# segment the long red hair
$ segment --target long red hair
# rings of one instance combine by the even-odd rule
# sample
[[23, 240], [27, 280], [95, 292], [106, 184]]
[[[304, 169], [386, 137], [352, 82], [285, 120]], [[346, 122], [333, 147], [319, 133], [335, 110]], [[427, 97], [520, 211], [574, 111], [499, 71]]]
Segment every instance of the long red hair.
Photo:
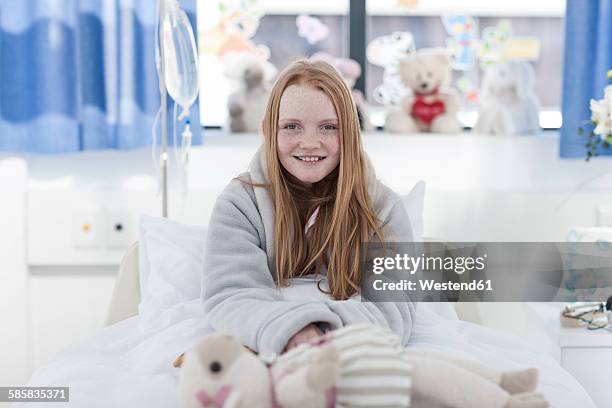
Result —
[[[271, 91], [262, 125], [267, 163], [268, 184], [275, 207], [275, 251], [276, 281], [278, 286], [287, 286], [287, 280], [293, 277], [318, 272], [325, 265], [331, 296], [335, 299], [347, 299], [359, 292], [361, 278], [360, 265], [363, 256], [362, 243], [369, 241], [375, 235], [383, 243], [383, 233], [381, 223], [374, 210], [372, 200], [368, 192], [368, 176], [366, 160], [362, 145], [357, 109], [351, 92], [335, 68], [322, 61], [299, 60], [288, 67], [281, 73]], [[340, 159], [338, 167], [322, 180], [308, 188], [284, 169], [278, 157], [277, 142], [279, 107], [284, 89], [293, 84], [311, 86], [324, 92], [333, 103], [339, 121]], [[305, 224], [316, 209], [319, 208], [316, 221], [306, 235], [304, 231]]]

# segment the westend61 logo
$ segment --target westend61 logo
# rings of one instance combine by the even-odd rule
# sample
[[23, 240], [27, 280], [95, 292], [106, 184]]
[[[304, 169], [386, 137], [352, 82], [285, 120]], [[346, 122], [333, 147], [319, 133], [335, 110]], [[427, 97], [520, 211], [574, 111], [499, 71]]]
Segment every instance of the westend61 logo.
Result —
[[415, 257], [405, 254], [397, 254], [393, 257], [376, 257], [373, 259], [372, 272], [377, 275], [382, 274], [387, 271], [405, 271], [413, 275], [418, 271], [452, 271], [459, 275], [466, 272], [477, 271], [482, 271], [486, 269], [486, 262], [487, 254], [483, 254], [482, 256], [474, 257], [426, 256], [422, 253], [419, 257]]

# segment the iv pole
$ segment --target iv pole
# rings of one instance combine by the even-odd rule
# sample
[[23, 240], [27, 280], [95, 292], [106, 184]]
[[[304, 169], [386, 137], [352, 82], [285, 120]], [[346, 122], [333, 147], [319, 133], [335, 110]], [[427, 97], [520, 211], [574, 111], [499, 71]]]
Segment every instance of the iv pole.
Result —
[[159, 23], [158, 35], [160, 59], [159, 64], [159, 83], [161, 99], [161, 116], [162, 138], [161, 144], [162, 148], [161, 159], [162, 181], [161, 179], [162, 199], [162, 215], [164, 218], [168, 218], [168, 187], [167, 183], [168, 179], [167, 124], [167, 90], [165, 84], [165, 68], [164, 64], [163, 27], [162, 23], [165, 12], [165, 0], [159, 0]]

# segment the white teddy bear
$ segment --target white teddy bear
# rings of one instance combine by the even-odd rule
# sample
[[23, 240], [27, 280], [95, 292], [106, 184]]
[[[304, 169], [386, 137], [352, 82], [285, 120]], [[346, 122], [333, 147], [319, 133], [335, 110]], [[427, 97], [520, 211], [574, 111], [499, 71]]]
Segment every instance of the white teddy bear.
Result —
[[249, 53], [238, 53], [227, 58], [225, 76], [235, 81], [235, 91], [230, 95], [228, 100], [229, 128], [231, 132], [259, 132], [265, 111], [268, 98], [271, 88], [271, 83], [277, 73], [276, 68], [269, 62], [257, 55]]
[[337, 329], [301, 345], [279, 356], [259, 357], [246, 350], [235, 337], [221, 333], [207, 335], [193, 350], [186, 352], [181, 368], [178, 388], [182, 408], [339, 408], [391, 406], [401, 408], [546, 408], [550, 406], [543, 396], [535, 391], [539, 379], [536, 368], [502, 373], [476, 362], [426, 348], [401, 346], [399, 337], [387, 329], [365, 324], [358, 324]]
[[539, 101], [533, 90], [534, 76], [533, 70], [529, 62], [517, 61], [505, 61], [485, 68], [480, 94], [480, 105], [477, 121], [474, 128], [474, 132], [485, 134], [503, 134], [507, 135], [531, 133], [536, 133], [540, 130], [539, 123]]
[[463, 128], [456, 115], [459, 109], [459, 98], [455, 91], [448, 86], [451, 76], [451, 61], [443, 48], [432, 48], [419, 50], [400, 59], [398, 69], [403, 82], [414, 93], [403, 98], [401, 105], [387, 114], [385, 129], [393, 133], [413, 133], [421, 131], [441, 133], [459, 133]]
[[221, 333], [214, 333], [207, 336], [193, 350], [186, 353], [182, 362], [179, 381], [179, 391], [182, 408], [328, 408], [326, 401], [333, 396], [335, 384], [339, 375], [338, 356], [335, 347], [322, 347], [314, 359], [304, 364], [271, 368], [264, 360], [244, 348], [235, 337]]

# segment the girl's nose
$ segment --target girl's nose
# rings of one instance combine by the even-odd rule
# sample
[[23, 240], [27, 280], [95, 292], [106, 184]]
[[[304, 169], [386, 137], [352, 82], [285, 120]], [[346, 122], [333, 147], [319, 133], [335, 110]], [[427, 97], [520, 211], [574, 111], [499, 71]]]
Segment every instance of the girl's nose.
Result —
[[320, 135], [318, 133], [316, 129], [307, 129], [301, 141], [300, 146], [302, 148], [319, 148], [321, 145]]

